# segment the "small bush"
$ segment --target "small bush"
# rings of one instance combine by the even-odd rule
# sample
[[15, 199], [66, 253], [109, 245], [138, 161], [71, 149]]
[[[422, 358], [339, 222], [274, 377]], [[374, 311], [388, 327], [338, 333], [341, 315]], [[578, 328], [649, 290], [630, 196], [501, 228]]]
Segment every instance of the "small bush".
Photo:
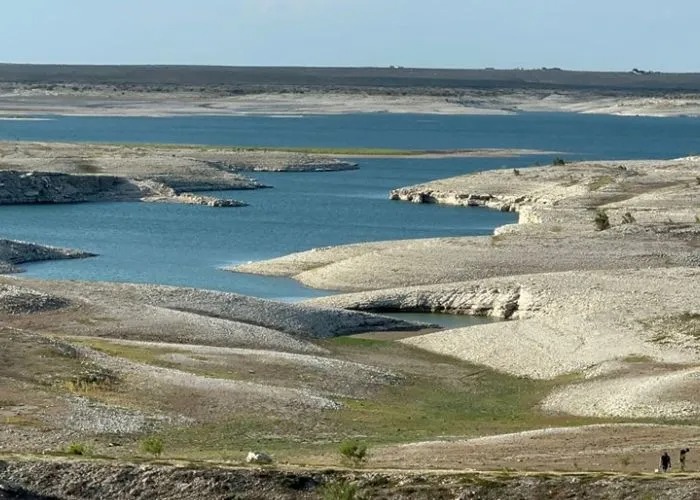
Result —
[[597, 230], [602, 231], [610, 228], [610, 224], [608, 215], [604, 211], [600, 210], [596, 212], [596, 215], [594, 221]]
[[339, 450], [340, 453], [345, 460], [352, 462], [353, 465], [357, 466], [366, 460], [367, 454], [367, 444], [352, 440], [341, 443]]
[[559, 157], [555, 157], [552, 162], [552, 165], [557, 166], [561, 166], [566, 165], [566, 161], [563, 158]]
[[84, 444], [75, 442], [70, 444], [66, 449], [66, 453], [73, 455], [83, 456], [89, 453], [88, 447]]
[[634, 217], [630, 212], [626, 212], [623, 216], [622, 219], [622, 223], [625, 224], [629, 224], [634, 223], [637, 221]]
[[160, 457], [163, 451], [164, 447], [162, 439], [156, 436], [150, 436], [145, 438], [141, 442], [141, 450], [146, 453], [153, 455], [155, 457]]
[[112, 371], [99, 367], [90, 367], [85, 369], [68, 380], [65, 380], [63, 384], [65, 389], [71, 392], [79, 394], [91, 394], [97, 392], [112, 391], [118, 383], [118, 378]]
[[321, 489], [321, 497], [325, 500], [353, 500], [357, 498], [358, 489], [356, 485], [345, 480], [333, 482], [324, 484]]

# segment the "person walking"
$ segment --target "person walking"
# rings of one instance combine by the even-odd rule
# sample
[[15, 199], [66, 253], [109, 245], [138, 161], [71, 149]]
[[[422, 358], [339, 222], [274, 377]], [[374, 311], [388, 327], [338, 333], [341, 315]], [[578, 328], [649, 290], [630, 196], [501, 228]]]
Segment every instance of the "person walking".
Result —
[[671, 468], [671, 458], [667, 451], [664, 451], [664, 452], [661, 457], [661, 471], [665, 473], [666, 472], [668, 472]]
[[680, 464], [680, 471], [683, 472], [685, 471], [686, 463], [686, 454], [691, 450], [688, 448], [684, 448], [680, 450], [679, 462]]

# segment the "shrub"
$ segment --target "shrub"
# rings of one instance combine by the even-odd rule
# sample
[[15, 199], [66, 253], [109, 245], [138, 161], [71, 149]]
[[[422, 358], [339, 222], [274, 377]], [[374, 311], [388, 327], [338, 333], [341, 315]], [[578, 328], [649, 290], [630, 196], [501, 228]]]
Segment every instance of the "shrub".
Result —
[[562, 166], [566, 164], [566, 162], [563, 158], [559, 157], [555, 157], [552, 162], [552, 165], [557, 166]]
[[164, 447], [162, 439], [156, 436], [150, 436], [145, 438], [141, 442], [141, 450], [146, 453], [153, 455], [155, 457], [159, 457], [162, 453]]
[[634, 223], [637, 221], [634, 217], [630, 212], [626, 212], [623, 216], [622, 219], [622, 223], [625, 224], [629, 224]]
[[66, 453], [73, 455], [77, 455], [81, 456], [89, 454], [89, 449], [85, 444], [81, 443], [74, 442], [69, 445], [66, 449]]
[[118, 378], [112, 371], [99, 367], [88, 367], [68, 380], [63, 383], [65, 389], [71, 392], [79, 394], [89, 394], [102, 391], [110, 391], [114, 389], [118, 382]]
[[356, 467], [366, 460], [367, 454], [367, 444], [352, 440], [350, 441], [345, 441], [339, 446], [339, 451], [343, 458], [353, 463]]
[[321, 489], [321, 497], [325, 500], [353, 500], [357, 498], [358, 489], [356, 485], [345, 480], [341, 480], [324, 484]]
[[594, 221], [597, 230], [602, 231], [610, 228], [610, 224], [608, 215], [604, 211], [600, 210], [596, 212], [596, 215]]

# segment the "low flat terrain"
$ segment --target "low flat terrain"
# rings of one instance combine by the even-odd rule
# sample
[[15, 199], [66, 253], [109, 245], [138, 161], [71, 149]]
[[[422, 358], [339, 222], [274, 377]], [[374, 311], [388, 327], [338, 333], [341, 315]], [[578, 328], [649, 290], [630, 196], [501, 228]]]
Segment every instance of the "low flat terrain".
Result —
[[156, 66], [69, 66], [0, 64], [0, 115], [11, 116], [57, 114], [149, 116], [192, 114], [319, 114], [377, 112], [458, 114], [501, 114], [522, 111], [561, 111], [629, 115], [671, 116], [700, 114], [700, 74], [666, 74], [636, 70], [616, 73], [564, 71], [554, 68], [523, 70], [505, 70], [491, 69], [469, 70], [390, 68], [275, 68]]
[[558, 87], [578, 89], [593, 88], [612, 90], [639, 89], [700, 90], [700, 73], [681, 73], [677, 74], [639, 71], [617, 72], [597, 72], [567, 71], [555, 68], [527, 69], [474, 69], [402, 68], [396, 67], [378, 68], [265, 67], [179, 66], [116, 66], [0, 64], [0, 82], [18, 82], [26, 84], [60, 84], [71, 83], [87, 85], [116, 85], [152, 87], [174, 87], [203, 86], [207, 88], [247, 88], [301, 86], [328, 88], [340, 87], [361, 88], [380, 88], [389, 91], [393, 88], [457, 88], [472, 87], [481, 88]]

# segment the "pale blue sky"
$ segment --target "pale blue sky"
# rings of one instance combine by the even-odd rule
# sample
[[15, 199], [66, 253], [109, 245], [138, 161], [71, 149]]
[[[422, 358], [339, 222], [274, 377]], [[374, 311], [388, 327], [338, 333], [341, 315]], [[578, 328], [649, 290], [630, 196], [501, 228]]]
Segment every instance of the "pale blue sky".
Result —
[[115, 64], [181, 64], [339, 66], [387, 66], [480, 68], [491, 66], [501, 68], [555, 66], [569, 69], [629, 70], [635, 68], [663, 71], [700, 71], [700, 37], [696, 28], [700, 15], [700, 0], [248, 0], [4, 0], [0, 20], [0, 62]]

